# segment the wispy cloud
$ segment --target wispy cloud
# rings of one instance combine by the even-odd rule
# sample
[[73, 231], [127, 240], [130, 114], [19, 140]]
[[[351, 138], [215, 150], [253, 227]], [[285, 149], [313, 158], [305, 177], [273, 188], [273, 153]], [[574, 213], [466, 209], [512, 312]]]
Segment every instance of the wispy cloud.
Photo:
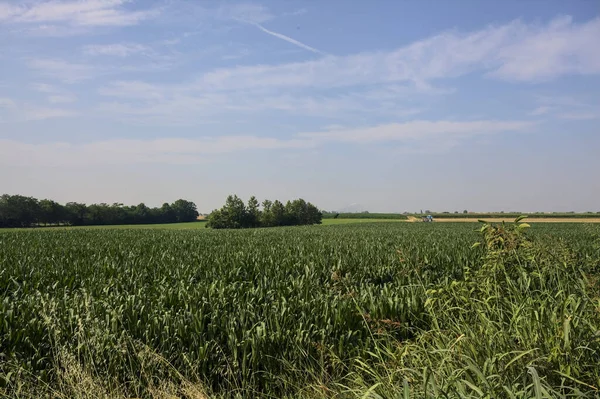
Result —
[[136, 43], [114, 43], [116, 44], [94, 45], [90, 45], [84, 46], [83, 50], [85, 54], [96, 56], [103, 55], [110, 56], [125, 57], [136, 54], [148, 54], [153, 52], [149, 46]]
[[548, 106], [539, 106], [530, 112], [529, 114], [533, 116], [537, 116], [547, 114], [551, 109], [552, 111], [552, 107]]
[[251, 53], [249, 49], [245, 48], [243, 48], [238, 51], [233, 53], [226, 54], [221, 57], [221, 59], [226, 60], [230, 60], [239, 59], [245, 57], [247, 57]]
[[121, 26], [134, 25], [147, 18], [156, 15], [157, 10], [148, 10], [136, 11], [126, 8], [127, 0], [81, 0], [79, 1], [53, 1], [29, 2], [19, 5], [4, 4], [0, 5], [0, 20], [16, 23], [65, 23], [77, 26]]
[[588, 120], [599, 119], [600, 117], [600, 109], [599, 109], [594, 112], [571, 112], [559, 113], [557, 116], [562, 119], [573, 120]]
[[600, 53], [591, 49], [597, 46], [597, 39], [600, 35], [600, 19], [597, 18], [587, 23], [581, 24], [575, 24], [570, 16], [566, 16], [555, 19], [545, 26], [538, 26], [524, 27], [525, 34], [521, 35], [520, 39], [505, 44], [498, 52], [496, 57], [501, 65], [490, 75], [504, 79], [520, 81], [541, 81], [568, 74], [577, 74], [584, 75], [600, 73]]
[[251, 136], [228, 136], [212, 138], [192, 139], [169, 138], [152, 140], [119, 140], [101, 141], [83, 144], [74, 144], [62, 142], [38, 144], [32, 144], [11, 140], [0, 140], [0, 163], [11, 165], [31, 164], [35, 163], [41, 165], [73, 165], [155, 163], [198, 163], [203, 162], [206, 155], [222, 154], [241, 151], [305, 148], [313, 143], [299, 140], [282, 140], [274, 138]]
[[9, 98], [0, 98], [0, 109], [4, 108], [5, 109], [12, 109], [16, 107], [16, 105], [15, 101]]
[[52, 85], [44, 83], [33, 83], [29, 86], [34, 90], [41, 93], [47, 94], [47, 101], [52, 104], [71, 103], [76, 101], [77, 97], [72, 93], [62, 88]]
[[315, 116], [346, 119], [357, 115], [380, 116], [384, 115], [396, 118], [405, 118], [423, 111], [418, 105], [421, 96], [413, 92], [412, 97], [409, 90], [396, 94], [380, 89], [372, 93], [364, 90], [352, 91], [342, 94], [336, 93], [285, 92], [256, 90], [244, 90], [229, 92], [196, 89], [187, 84], [175, 85], [159, 85], [138, 81], [118, 81], [101, 88], [99, 94], [116, 100], [102, 103], [97, 111], [131, 121], [137, 124], [184, 125], [192, 125], [233, 113], [237, 115], [253, 115], [260, 111], [269, 112], [277, 111], [292, 115]]
[[98, 74], [99, 70], [98, 68], [88, 64], [75, 63], [57, 59], [51, 59], [41, 58], [28, 61], [29, 68], [37, 71], [42, 76], [61, 80], [68, 83], [72, 83], [92, 78]]
[[[446, 32], [390, 51], [370, 52], [339, 56], [328, 55], [309, 61], [268, 65], [252, 65], [214, 69], [165, 84], [121, 80], [101, 87], [98, 91], [105, 97], [113, 97], [118, 100], [104, 102], [97, 107], [103, 112], [137, 122], [185, 125], [197, 123], [204, 118], [233, 112], [278, 111], [315, 116], [341, 117], [348, 114], [383, 115], [402, 118], [422, 111], [426, 106], [419, 96], [437, 96], [453, 93], [457, 90], [451, 86], [453, 79], [476, 71], [495, 79], [510, 79], [509, 69], [503, 68], [519, 59], [522, 50], [519, 43], [534, 39], [542, 47], [545, 40], [552, 40], [561, 36], [582, 38], [578, 47], [568, 50], [562, 47], [556, 50], [564, 56], [551, 56], [539, 63], [540, 77], [547, 77], [550, 69], [559, 74], [576, 74], [583, 70], [592, 71], [595, 67], [593, 56], [584, 57], [584, 53], [594, 53], [594, 34], [600, 27], [600, 18], [578, 24], [568, 19], [560, 18], [545, 24], [529, 25], [516, 21], [471, 32]], [[87, 79], [94, 75], [125, 72], [129, 69], [123, 65], [108, 72], [100, 65], [68, 63], [57, 60], [39, 60], [31, 66], [45, 76], [72, 82]], [[130, 55], [144, 50], [143, 45], [117, 44], [85, 47], [87, 52], [95, 54]], [[247, 23], [259, 24], [250, 20], [264, 20], [272, 17], [262, 8], [225, 8], [222, 14], [234, 19], [245, 14]], [[534, 117], [554, 112], [556, 104], [541, 100], [531, 112]], [[571, 69], [560, 66], [573, 53], [580, 55], [580, 63], [590, 62], [585, 68]], [[530, 75], [532, 83], [538, 80], [532, 68]], [[343, 95], [336, 89], [345, 87]]]
[[66, 83], [71, 84], [103, 76], [112, 75], [120, 75], [135, 72], [149, 72], [164, 71], [170, 69], [173, 64], [167, 57], [152, 58], [152, 62], [126, 64], [102, 64], [82, 62], [75, 62], [63, 59], [51, 58], [38, 58], [27, 60], [27, 66], [34, 71], [40, 77], [56, 79]]
[[508, 131], [525, 131], [533, 126], [532, 122], [514, 121], [482, 121], [461, 122], [443, 121], [415, 121], [403, 124], [391, 124], [355, 129], [336, 127], [329, 131], [312, 133], [301, 133], [287, 139], [246, 135], [239, 135], [190, 139], [169, 138], [149, 140], [115, 140], [101, 141], [83, 144], [74, 144], [62, 142], [39, 144], [30, 144], [12, 140], [0, 140], [0, 162], [11, 165], [34, 161], [42, 165], [76, 165], [138, 163], [197, 163], [203, 161], [205, 155], [215, 155], [247, 151], [268, 150], [298, 150], [312, 148], [327, 142], [341, 142], [363, 144], [369, 142], [403, 142], [438, 143], [441, 139], [446, 143], [478, 135], [484, 135]]
[[555, 117], [560, 119], [575, 120], [588, 120], [600, 118], [600, 109], [596, 103], [591, 103], [584, 100], [577, 99], [567, 95], [547, 96], [536, 96], [536, 100], [540, 105], [529, 114], [532, 115], [537, 115], [550, 114]]
[[57, 118], [61, 118], [75, 116], [76, 112], [72, 110], [57, 108], [40, 108], [35, 107], [31, 108], [25, 108], [23, 111], [23, 119], [27, 121], [37, 120], [41, 120]]
[[57, 118], [71, 117], [77, 114], [74, 110], [60, 108], [39, 106], [37, 105], [25, 102], [20, 102], [7, 98], [0, 98], [0, 120], [4, 121], [19, 122]]
[[221, 5], [218, 9], [213, 11], [209, 10], [204, 10], [204, 14], [213, 15], [220, 19], [244, 21], [252, 23], [263, 23], [274, 18], [273, 14], [264, 6], [257, 4], [244, 3], [234, 4], [230, 3]]
[[297, 16], [302, 15], [307, 13], [309, 11], [305, 8], [300, 8], [302, 9], [297, 9], [293, 11], [284, 13], [280, 16]]
[[139, 81], [115, 81], [109, 85], [99, 89], [99, 94], [106, 96], [132, 99], [155, 100], [163, 98], [165, 92], [158, 86]]
[[55, 86], [45, 83], [33, 83], [29, 85], [32, 89], [42, 93], [56, 93], [60, 91], [60, 89]]
[[54, 104], [67, 103], [71, 103], [76, 101], [76, 97], [73, 95], [52, 95], [47, 98], [49, 103]]
[[[600, 18], [581, 24], [577, 24], [560, 19], [545, 26], [529, 25], [516, 21], [500, 26], [491, 26], [482, 30], [469, 33], [448, 32], [422, 40], [389, 52], [362, 53], [345, 56], [326, 56], [317, 60], [287, 64], [250, 66], [222, 69], [204, 74], [197, 82], [199, 86], [234, 90], [257, 87], [338, 87], [370, 84], [411, 81], [426, 86], [431, 81], [458, 77], [474, 71], [480, 71], [500, 79], [536, 81], [568, 74], [600, 74], [600, 53], [595, 51], [595, 42], [600, 35]], [[538, 51], [536, 62], [528, 65], [525, 72], [516, 67], [522, 62], [525, 47], [519, 43], [524, 41], [531, 46], [545, 48], [544, 42], [556, 40], [559, 36], [568, 42], [572, 37], [578, 45], [574, 47], [556, 46], [550, 51]]]
[[21, 6], [13, 5], [15, 4], [4, 3], [0, 3], [0, 21], [7, 21], [13, 18], [21, 13], [23, 9]]
[[474, 136], [513, 131], [524, 131], [533, 127], [535, 123], [524, 121], [503, 121], [489, 120], [467, 121], [439, 121], [417, 120], [412, 122], [386, 124], [372, 127], [349, 129], [338, 129], [322, 132], [300, 133], [299, 137], [322, 141], [330, 141], [356, 143], [368, 143], [372, 142], [428, 140], [440, 137], [446, 139], [460, 139]]
[[263, 32], [292, 44], [309, 51], [319, 54], [324, 55], [325, 53], [319, 50], [305, 44], [288, 36], [267, 29], [261, 25], [257, 23], [250, 23], [256, 27]]

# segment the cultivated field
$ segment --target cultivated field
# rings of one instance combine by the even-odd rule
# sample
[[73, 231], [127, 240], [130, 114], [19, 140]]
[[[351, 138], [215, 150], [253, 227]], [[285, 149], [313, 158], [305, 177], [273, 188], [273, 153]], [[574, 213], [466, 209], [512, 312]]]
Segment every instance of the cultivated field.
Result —
[[[180, 230], [196, 230], [209, 231], [206, 228], [206, 221], [199, 221], [195, 222], [177, 223], [153, 224], [118, 225], [77, 226], [54, 226], [34, 228], [0, 228], [0, 232], [5, 231], [29, 231], [36, 228], [38, 231], [67, 230], [96, 229], [104, 230], [109, 229], [127, 230], [132, 229], [157, 229]], [[402, 219], [368, 219], [342, 218], [333, 219], [322, 219], [322, 226], [345, 224], [366, 223], [392, 222], [407, 221]]]
[[0, 397], [131, 397], [398, 398], [494, 398], [597, 397], [600, 384], [600, 286], [600, 226], [575, 224], [537, 224], [486, 229], [476, 233], [474, 224], [394, 222], [243, 230], [177, 229], [56, 228], [0, 231]]
[[[533, 218], [528, 218], [527, 223], [600, 223], [600, 218], [589, 217], [583, 218], [548, 217], [537, 217]], [[502, 222], [509, 223], [511, 222], [516, 218], [486, 217], [479, 218], [473, 217], [449, 218], [434, 218], [435, 222], [450, 223], [478, 223], [482, 220], [491, 223], [498, 223]], [[413, 216], [407, 216], [407, 222], [421, 222], [421, 219]]]

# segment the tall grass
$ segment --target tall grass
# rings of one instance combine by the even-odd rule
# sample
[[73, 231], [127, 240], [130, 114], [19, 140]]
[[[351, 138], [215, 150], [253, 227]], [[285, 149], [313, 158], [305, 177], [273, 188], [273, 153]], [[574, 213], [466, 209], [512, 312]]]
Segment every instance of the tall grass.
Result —
[[600, 386], [599, 327], [600, 304], [597, 281], [600, 253], [595, 227], [535, 225], [531, 234], [523, 223], [496, 226], [484, 225], [478, 234], [466, 225], [392, 224], [292, 228], [248, 231], [210, 231], [199, 234], [192, 231], [115, 230], [0, 232], [0, 388], [7, 397], [190, 397], [332, 397], [410, 398], [445, 397], [595, 397]]
[[532, 240], [524, 235], [527, 223], [504, 226], [484, 225], [481, 230], [483, 241], [476, 243], [485, 249], [480, 262], [476, 267], [466, 268], [462, 279], [429, 288], [425, 305], [429, 319], [428, 328], [416, 334], [416, 339], [394, 345], [381, 345], [370, 360], [359, 360], [359, 366], [352, 382], [361, 387], [357, 392], [363, 392], [371, 397], [476, 397], [499, 398], [598, 397], [600, 384], [600, 298], [596, 277], [600, 258], [575, 253], [561, 240]]

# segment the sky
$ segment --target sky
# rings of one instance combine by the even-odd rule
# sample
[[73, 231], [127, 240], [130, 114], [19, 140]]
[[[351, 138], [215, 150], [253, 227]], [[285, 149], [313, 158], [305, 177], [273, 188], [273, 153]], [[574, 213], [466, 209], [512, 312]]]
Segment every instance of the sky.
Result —
[[600, 2], [592, 0], [465, 1], [265, 1], [261, 2], [149, 0], [0, 0], [0, 192], [69, 201], [158, 205], [180, 198], [194, 201], [202, 213], [220, 206], [227, 195], [285, 200], [302, 197], [323, 209], [379, 212], [450, 211], [600, 211]]

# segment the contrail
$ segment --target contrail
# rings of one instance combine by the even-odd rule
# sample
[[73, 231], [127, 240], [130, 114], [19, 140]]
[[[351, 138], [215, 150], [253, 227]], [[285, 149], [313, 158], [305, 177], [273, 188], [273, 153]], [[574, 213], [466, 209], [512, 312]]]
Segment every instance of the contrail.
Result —
[[255, 26], [262, 31], [268, 34], [288, 42], [307, 50], [315, 53], [325, 55], [326, 53], [314, 48], [304, 44], [294, 39], [279, 33], [271, 31], [265, 28], [261, 25], [253, 22], [248, 22]]

